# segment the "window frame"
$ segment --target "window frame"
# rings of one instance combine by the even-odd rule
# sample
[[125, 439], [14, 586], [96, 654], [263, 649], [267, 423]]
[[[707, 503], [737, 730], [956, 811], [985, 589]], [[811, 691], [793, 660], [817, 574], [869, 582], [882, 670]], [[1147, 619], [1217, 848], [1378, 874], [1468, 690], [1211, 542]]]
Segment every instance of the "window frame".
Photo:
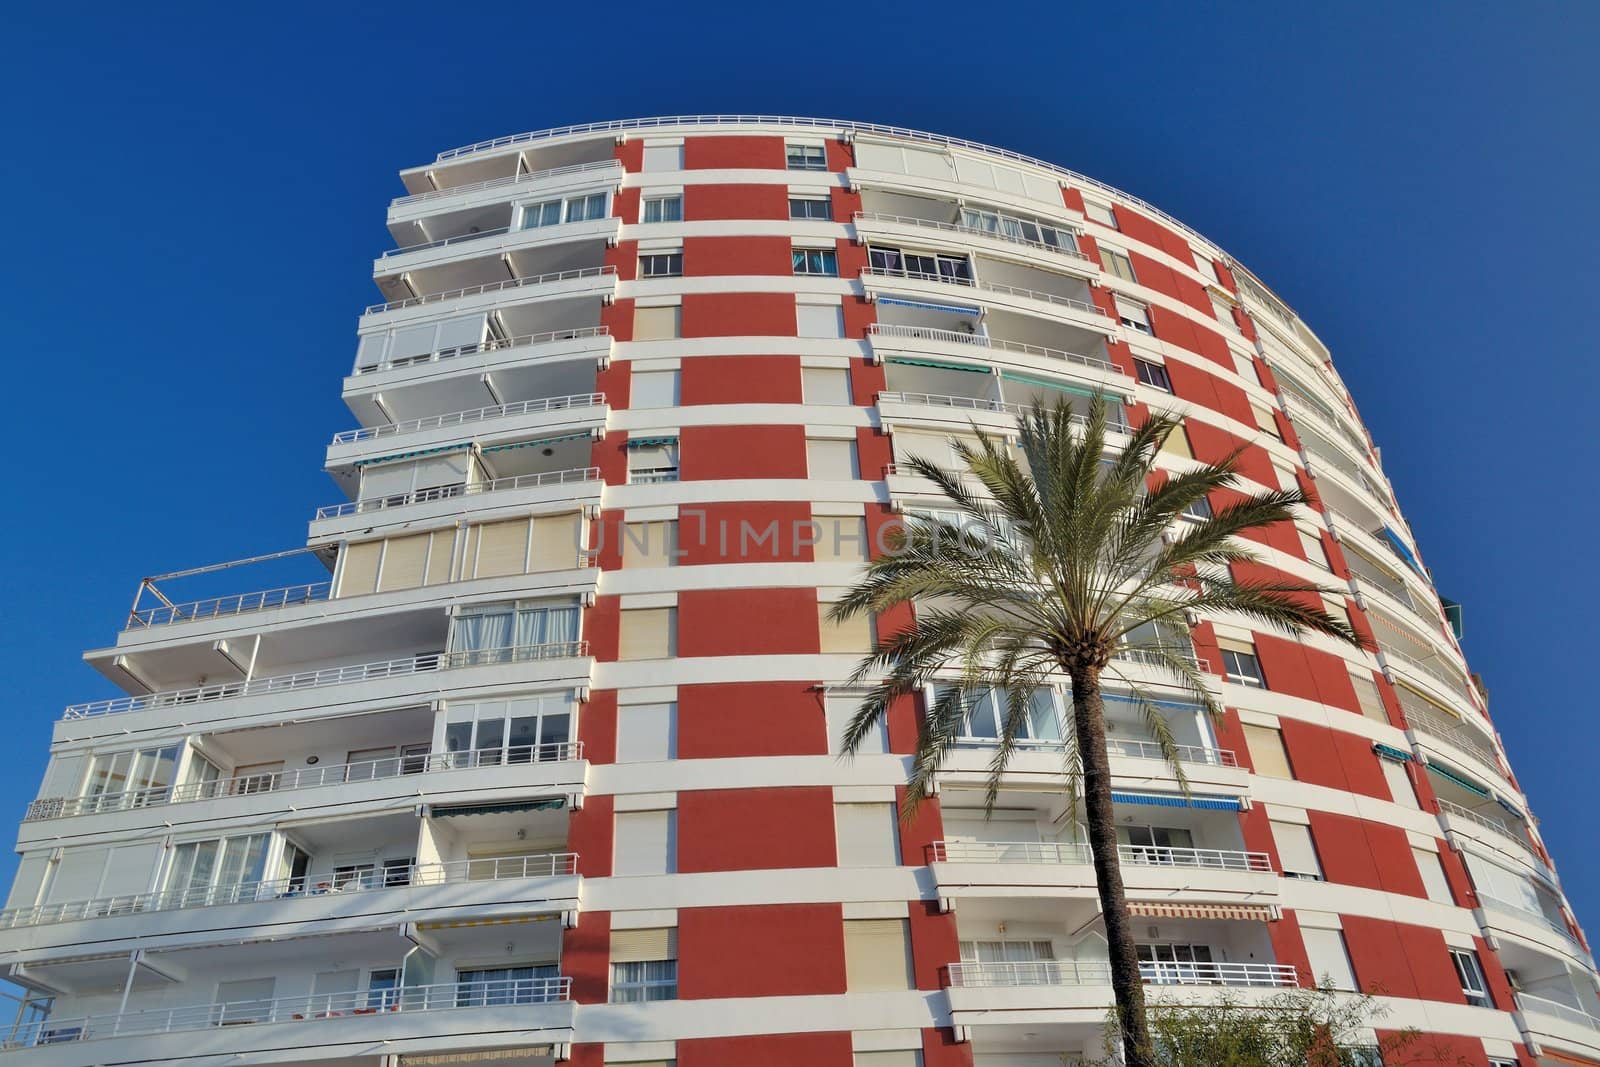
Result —
[[1164, 364], [1134, 356], [1133, 358], [1137, 380], [1142, 384], [1164, 392], [1170, 395], [1175, 395], [1169, 373]]
[[[834, 221], [832, 199], [827, 196], [797, 196], [791, 193], [788, 197], [789, 220], [794, 221]], [[796, 205], [806, 205], [821, 206], [821, 215], [809, 210], [796, 213]]]
[[[1450, 953], [1461, 987], [1462, 993], [1469, 1006], [1491, 1008], [1495, 1005], [1490, 994], [1485, 973], [1475, 950], [1451, 948]], [[1477, 988], [1472, 987], [1472, 982], [1476, 980]]]
[[[674, 959], [610, 962], [608, 1004], [638, 1004], [678, 999], [678, 960]], [[619, 976], [619, 970], [624, 968], [639, 968], [640, 977], [625, 979]], [[670, 974], [651, 976], [648, 969], [654, 967]]]
[[[640, 209], [640, 224], [657, 224], [683, 221], [683, 193], [671, 193], [642, 197]], [[670, 215], [658, 210], [658, 217], [650, 218], [652, 207], [658, 207], [672, 203], [674, 213]]]
[[838, 254], [836, 248], [802, 247], [792, 247], [791, 252], [791, 266], [793, 275], [803, 277], [839, 277]]
[[[653, 252], [647, 251], [639, 253], [639, 275], [640, 280], [683, 277], [683, 251], [679, 249], [674, 251]], [[665, 270], [657, 270], [655, 266], [662, 265], [660, 261], [664, 261]]]
[[[1258, 653], [1254, 651], [1247, 653], [1234, 649], [1219, 647], [1219, 652], [1223, 665], [1225, 678], [1232, 683], [1260, 689], [1268, 689], [1264, 672], [1261, 667]], [[1245, 674], [1235, 669], [1235, 662], [1240, 663], [1247, 658], [1254, 670], [1254, 674]], [[1230, 661], [1230, 656], [1235, 658]]]
[[[1099, 244], [1103, 269], [1120, 279], [1131, 284], [1139, 284], [1129, 253], [1110, 245]], [[1120, 264], [1120, 270], [1118, 266], [1113, 266], [1114, 263]]]
[[825, 144], [814, 144], [785, 141], [785, 169], [791, 171], [816, 172], [827, 172], [829, 168], [827, 160], [827, 149]]

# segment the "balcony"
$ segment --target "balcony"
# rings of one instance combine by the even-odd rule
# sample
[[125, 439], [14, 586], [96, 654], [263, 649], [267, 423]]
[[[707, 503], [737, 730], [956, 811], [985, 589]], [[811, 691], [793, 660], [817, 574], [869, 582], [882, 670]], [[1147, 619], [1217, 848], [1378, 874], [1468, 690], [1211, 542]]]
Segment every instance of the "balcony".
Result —
[[1438, 801], [1440, 813], [1445, 819], [1445, 830], [1460, 834], [1507, 855], [1524, 864], [1531, 864], [1537, 873], [1554, 884], [1555, 876], [1535, 850], [1523, 831], [1506, 822], [1470, 809], [1458, 803], [1440, 797]]
[[889, 353], [928, 354], [945, 354], [958, 359], [972, 361], [986, 367], [998, 363], [1033, 372], [1060, 373], [1107, 391], [1123, 395], [1132, 394], [1132, 384], [1116, 365], [1100, 357], [1030, 344], [995, 339], [983, 334], [907, 324], [875, 323], [868, 326], [867, 336], [875, 362], [881, 362]]
[[616, 268], [610, 264], [527, 276], [413, 296], [368, 306], [363, 312], [364, 316], [376, 316], [448, 302], [461, 305], [449, 310], [459, 313], [487, 309], [499, 303], [502, 295], [528, 289], [539, 289], [538, 297], [568, 297], [592, 294], [608, 297], [614, 292], [617, 278]]
[[[1108, 965], [1070, 961], [1037, 961], [1025, 963], [956, 963], [949, 966], [950, 988], [995, 988], [1103, 986], [1109, 995], [1110, 970]], [[1258, 988], [1290, 988], [1298, 984], [1296, 967], [1284, 964], [1223, 963], [1140, 963], [1141, 976], [1145, 984], [1153, 986], [1220, 986]]]
[[1419, 701], [1411, 700], [1402, 705], [1406, 721], [1421, 738], [1420, 743], [1434, 749], [1441, 743], [1448, 748], [1441, 753], [1454, 761], [1458, 754], [1468, 757], [1464, 762], [1471, 766], [1490, 771], [1498, 781], [1510, 784], [1493, 744], [1481, 732], [1465, 722], [1425, 706]]
[[[338, 520], [380, 514], [379, 520], [362, 519], [362, 528], [404, 523], [414, 525], [432, 520], [451, 519], [471, 507], [476, 510], [569, 502], [599, 497], [602, 486], [600, 467], [584, 466], [436, 486], [407, 493], [374, 497], [318, 508], [310, 532], [312, 539], [329, 540], [348, 534], [352, 524]], [[475, 498], [488, 495], [496, 499], [477, 502]]]
[[1534, 1038], [1539, 1044], [1592, 1057], [1600, 1054], [1600, 1019], [1579, 1007], [1524, 992], [1518, 992], [1514, 994], [1520, 1029]]
[[456, 427], [525, 414], [557, 412], [601, 406], [606, 403], [605, 393], [582, 393], [479, 408], [336, 433], [332, 442], [334, 446], [406, 435], [426, 430]]
[[862, 285], [869, 294], [881, 289], [929, 293], [939, 297], [953, 288], [968, 298], [1016, 312], [1060, 321], [1072, 326], [1096, 331], [1109, 336], [1115, 332], [1116, 324], [1109, 315], [1093, 303], [1050, 292], [930, 272], [869, 266], [861, 270]]
[[317, 520], [353, 515], [478, 494], [553, 485], [564, 485], [597, 480], [600, 476], [599, 467], [582, 467], [495, 479], [487, 481], [428, 488], [405, 494], [367, 499], [319, 508], [316, 514]]
[[954, 223], [880, 212], [857, 212], [852, 219], [859, 234], [913, 242], [935, 240], [938, 235], [1004, 258], [1020, 260], [1028, 265], [1088, 278], [1100, 275], [1098, 265], [1076, 249], [1057, 244], [1049, 244], [1002, 232]]
[[602, 159], [533, 171], [416, 193], [392, 199], [389, 210], [391, 225], [424, 214], [513, 198], [521, 195], [530, 187], [548, 183], [560, 186], [564, 190], [574, 182], [556, 182], [557, 179], [579, 177], [583, 184], [608, 181], [610, 176], [602, 172], [613, 172], [619, 181], [623, 171], [621, 163], [614, 159]]
[[1384, 664], [1391, 668], [1399, 667], [1399, 672], [1438, 700], [1464, 709], [1467, 714], [1477, 715], [1481, 714], [1471, 696], [1471, 689], [1463, 676], [1436, 664], [1426, 663], [1395, 649], [1390, 645], [1380, 646], [1379, 653]]
[[[0, 1046], [7, 1050], [49, 1047], [50, 1051], [29, 1058], [29, 1064], [169, 1062], [175, 1046], [169, 1035], [182, 1034], [184, 1056], [238, 1058], [262, 1048], [298, 1048], [298, 1058], [336, 1058], [381, 1047], [390, 1055], [439, 1048], [449, 1051], [503, 1043], [508, 1031], [538, 1042], [569, 1042], [573, 1023], [570, 977], [408, 986], [393, 990], [317, 994], [227, 1003], [212, 1003], [20, 1022], [9, 1030]], [[98, 1048], [89, 1058], [71, 1049], [76, 1043], [121, 1039], [122, 1045]], [[458, 1012], [462, 1018], [447, 1021], [439, 1015]]]

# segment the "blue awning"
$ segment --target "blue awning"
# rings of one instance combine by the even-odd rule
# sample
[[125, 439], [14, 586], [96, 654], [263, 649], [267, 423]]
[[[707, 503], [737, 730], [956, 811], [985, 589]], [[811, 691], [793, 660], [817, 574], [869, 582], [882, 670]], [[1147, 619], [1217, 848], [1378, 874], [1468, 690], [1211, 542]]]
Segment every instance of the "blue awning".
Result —
[[626, 442], [626, 448], [631, 449], [671, 445], [676, 446], [680, 439], [674, 436], [631, 438]]
[[1464, 618], [1462, 605], [1450, 599], [1441, 597], [1441, 605], [1452, 632], [1458, 642], [1464, 638]]
[[1428, 771], [1451, 782], [1477, 796], [1488, 799], [1492, 796], [1491, 791], [1459, 773], [1448, 769], [1436, 763], [1430, 763], [1426, 765]]
[[1415, 573], [1427, 580], [1427, 574], [1409, 548], [1394, 530], [1385, 525], [1380, 528], [1382, 533], [1392, 549]]
[[1204, 707], [1194, 702], [1153, 700], [1142, 701], [1130, 696], [1111, 693], [1102, 693], [1103, 700], [1133, 705], [1148, 704], [1159, 708], [1193, 713], [1205, 711]]
[[891, 305], [923, 310], [976, 316], [980, 315], [980, 308], [955, 305], [949, 305], [879, 296], [876, 301], [881, 305]]
[[1413, 756], [1408, 752], [1379, 743], [1375, 743], [1372, 750], [1381, 758], [1402, 763], [1413, 761]]
[[1241, 810], [1240, 801], [1235, 798], [1228, 798], [1193, 796], [1187, 798], [1178, 794], [1147, 794], [1119, 792], [1113, 791], [1112, 800], [1117, 803], [1165, 807], [1236, 811]]
[[1520, 821], [1525, 821], [1526, 817], [1519, 807], [1518, 807], [1497, 792], [1494, 796], [1495, 801], [1507, 812]]

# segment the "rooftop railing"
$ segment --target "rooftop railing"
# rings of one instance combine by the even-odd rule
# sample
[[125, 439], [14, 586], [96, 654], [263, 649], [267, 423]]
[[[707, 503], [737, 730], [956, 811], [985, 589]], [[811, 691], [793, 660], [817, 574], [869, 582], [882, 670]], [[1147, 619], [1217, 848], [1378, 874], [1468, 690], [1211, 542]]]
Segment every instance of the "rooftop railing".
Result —
[[524, 277], [417, 296], [370, 306], [364, 309], [364, 314], [373, 314], [415, 307], [448, 300], [564, 281], [617, 275], [617, 268], [610, 264], [597, 267], [591, 267]]
[[321, 520], [485, 493], [552, 485], [580, 483], [600, 480], [599, 467], [583, 467], [531, 474], [504, 477], [487, 481], [432, 487], [407, 493], [348, 502], [319, 508], [314, 518]]
[[[1071, 961], [1034, 961], [1030, 962], [963, 962], [949, 965], [950, 987], [1041, 986], [1082, 986], [1111, 984], [1109, 964]], [[1156, 963], [1140, 962], [1141, 977], [1146, 984], [1269, 987], [1289, 987], [1297, 984], [1297, 972], [1293, 965], [1232, 963]]]
[[[1039, 842], [937, 841], [930, 845], [934, 861], [964, 863], [1008, 863], [1063, 865], [1089, 865], [1093, 860], [1087, 844]], [[1264, 853], [1242, 851], [1122, 845], [1119, 849], [1121, 862], [1132, 865], [1271, 873], [1270, 858]]]
[[1071, 352], [1023, 343], [998, 340], [979, 334], [927, 327], [898, 324], [874, 323], [868, 326], [869, 335], [939, 343], [969, 345], [998, 350], [1022, 353], [1075, 364], [1109, 373], [1122, 373], [1114, 364], [1107, 360]]
[[324, 601], [330, 596], [331, 582], [317, 582], [255, 592], [152, 607], [131, 612], [124, 629], [132, 630], [200, 619], [228, 616], [275, 608]]
[[64, 719], [73, 720], [242, 697], [407, 676], [428, 672], [501, 663], [521, 662], [588, 656], [587, 641], [569, 641], [510, 647], [424, 654], [411, 657], [250, 679], [67, 706]]
[[600, 406], [606, 403], [605, 393], [583, 393], [529, 400], [413, 419], [384, 425], [340, 432], [333, 436], [333, 445], [347, 444], [427, 430], [458, 426], [482, 421], [527, 414], [542, 413]]
[[1578, 1007], [1523, 992], [1515, 992], [1514, 999], [1518, 1010], [1526, 1014], [1533, 1014], [1557, 1018], [1600, 1033], [1600, 1020]]
[[853, 217], [855, 222], [881, 222], [899, 225], [908, 225], [945, 232], [979, 236], [1003, 242], [1032, 248], [1087, 262], [1092, 262], [1083, 252], [1058, 244], [1049, 244], [1002, 232], [958, 223], [951, 223], [886, 213], [872, 212], [856, 212]]
[[574, 853], [554, 853], [538, 855], [499, 857], [370, 869], [317, 879], [299, 877], [216, 886], [210, 885], [6, 909], [0, 913], [0, 930], [136, 914], [313, 897], [387, 889], [423, 887], [487, 880], [549, 878], [576, 874], [578, 856]]
[[437, 753], [419, 753], [327, 766], [302, 767], [166, 786], [159, 786], [76, 797], [43, 797], [32, 802], [23, 821], [36, 821], [138, 809], [198, 801], [207, 801], [362, 782], [477, 767], [547, 763], [582, 759], [581, 742]]
[[2, 1047], [21, 1048], [129, 1036], [154, 1035], [227, 1027], [369, 1015], [384, 1012], [420, 1012], [452, 1009], [561, 1003], [571, 998], [571, 978], [552, 977], [447, 983], [382, 990], [354, 991], [128, 1011], [67, 1018], [20, 1022], [7, 1032]]
[[570, 174], [609, 169], [621, 171], [623, 165], [616, 159], [601, 160], [546, 169], [423, 192], [400, 197], [391, 201], [391, 208], [478, 191], [516, 186]]
[[594, 326], [493, 339], [471, 344], [451, 347], [415, 355], [388, 359], [366, 366], [357, 366], [354, 371], [355, 376], [387, 370], [421, 365], [489, 352], [570, 340], [609, 336], [609, 326]]

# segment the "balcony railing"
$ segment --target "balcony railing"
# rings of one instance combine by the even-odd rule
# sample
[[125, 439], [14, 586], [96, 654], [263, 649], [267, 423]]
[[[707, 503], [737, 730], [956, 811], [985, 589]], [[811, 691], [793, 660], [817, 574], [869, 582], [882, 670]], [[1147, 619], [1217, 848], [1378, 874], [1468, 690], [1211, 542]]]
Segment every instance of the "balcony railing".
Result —
[[586, 408], [604, 405], [606, 401], [605, 393], [586, 393], [543, 398], [431, 416], [378, 426], [340, 432], [333, 437], [333, 445], [346, 444], [433, 429], [449, 427], [512, 416]]
[[858, 225], [862, 222], [881, 222], [899, 225], [909, 225], [946, 232], [977, 236], [1044, 251], [1090, 263], [1089, 257], [1077, 249], [1055, 244], [1049, 244], [984, 228], [877, 212], [855, 212], [854, 219]]
[[471, 344], [436, 350], [432, 352], [384, 360], [372, 365], [355, 367], [354, 374], [358, 376], [385, 370], [415, 366], [489, 352], [556, 342], [606, 336], [610, 333], [608, 326], [594, 326], [493, 339]]
[[3, 1048], [21, 1048], [127, 1036], [153, 1035], [236, 1026], [371, 1015], [383, 1012], [421, 1012], [453, 1009], [561, 1003], [571, 998], [571, 978], [552, 977], [454, 983], [193, 1005], [17, 1023], [5, 1036]]
[[522, 765], [583, 759], [581, 742], [437, 753], [420, 753], [328, 766], [303, 767], [166, 786], [104, 793], [92, 796], [39, 798], [32, 802], [23, 821], [36, 821], [147, 808], [166, 805], [349, 784], [460, 769], [506, 765]]
[[362, 682], [472, 666], [588, 656], [588, 641], [570, 641], [500, 648], [424, 654], [418, 656], [202, 686], [67, 706], [63, 718], [72, 720], [248, 696]]
[[7, 909], [0, 913], [0, 930], [136, 914], [313, 897], [385, 889], [434, 886], [476, 881], [549, 878], [576, 874], [577, 853], [552, 854], [486, 858], [370, 870], [316, 881], [301, 877], [243, 883], [234, 885], [194, 887]]
[[938, 343], [966, 345], [1036, 356], [1047, 359], [1075, 364], [1099, 371], [1121, 374], [1120, 370], [1110, 361], [1087, 355], [1022, 343], [997, 340], [984, 335], [950, 330], [900, 324], [873, 323], [868, 326], [868, 335]]
[[1533, 1014], [1557, 1018], [1600, 1033], [1600, 1020], [1578, 1007], [1523, 992], [1517, 992], [1513, 995], [1518, 1010], [1526, 1014]]
[[616, 275], [616, 267], [612, 265], [598, 266], [524, 277], [417, 296], [369, 306], [365, 309], [364, 314], [373, 314], [421, 306], [443, 301], [563, 281]]
[[[1110, 985], [1109, 964], [1068, 961], [1035, 961], [1031, 962], [964, 962], [949, 965], [950, 985], [954, 987], [1061, 986]], [[1297, 985], [1297, 971], [1292, 965], [1231, 963], [1140, 963], [1141, 976], [1146, 984], [1272, 987], [1290, 987]]]
[[[941, 408], [959, 411], [981, 411], [1010, 414], [1020, 416], [1027, 414], [1032, 409], [1027, 405], [982, 398], [976, 398], [898, 391], [882, 391], [876, 396], [879, 402], [894, 402]], [[1125, 433], [1131, 432], [1131, 428], [1125, 421], [1108, 421], [1108, 429], [1114, 432]], [[1070, 417], [1073, 424], [1082, 425], [1086, 423], [1086, 416], [1075, 414]]]
[[317, 582], [263, 591], [212, 598], [172, 605], [163, 605], [131, 612], [125, 629], [132, 630], [200, 619], [227, 616], [326, 600], [330, 596], [331, 582]]
[[503, 235], [514, 232], [511, 226], [502, 226], [443, 239], [394, 248], [381, 253], [380, 259], [386, 259], [424, 250], [446, 247], [456, 244]]
[[1173, 647], [1160, 651], [1150, 648], [1116, 648], [1112, 654], [1115, 659], [1171, 670], [1171, 665], [1167, 657], [1172, 657], [1189, 662], [1199, 671], [1208, 673], [1211, 669], [1208, 661], [1197, 656], [1191, 648]]
[[605, 169], [622, 170], [620, 162], [614, 159], [601, 160], [552, 168], [408, 195], [394, 199], [390, 207], [398, 207], [445, 197], [539, 181], [565, 175]]
[[1470, 753], [1487, 766], [1494, 769], [1499, 777], [1506, 778], [1494, 748], [1484, 739], [1480, 732], [1458, 720], [1453, 720], [1447, 715], [1418, 706], [1403, 708], [1406, 721], [1423, 733], [1443, 741]]
[[[1229, 767], [1238, 767], [1236, 755], [1230, 750], [1213, 749], [1201, 746], [1177, 745], [1175, 749], [1180, 762]], [[1164, 760], [1166, 756], [1160, 745], [1153, 741], [1116, 738], [1107, 738], [1107, 745], [1110, 755], [1141, 759]]]
[[584, 467], [506, 477], [483, 482], [463, 483], [417, 490], [410, 493], [364, 499], [319, 508], [314, 518], [321, 520], [484, 493], [552, 485], [580, 483], [600, 480], [599, 467]]
[[1384, 646], [1379, 648], [1385, 658], [1397, 662], [1404, 668], [1426, 674], [1446, 687], [1447, 691], [1453, 693], [1470, 704], [1472, 703], [1468, 687], [1463, 677], [1438, 666], [1420, 661], [1391, 647]]
[[[936, 841], [931, 846], [934, 862], [1087, 865], [1093, 861], [1087, 844], [1038, 842]], [[1243, 851], [1122, 845], [1118, 848], [1122, 862], [1129, 865], [1172, 867], [1270, 873], [1272, 869], [1268, 854]]]
[[1479, 904], [1487, 911], [1509, 916], [1542, 928], [1557, 935], [1575, 949], [1582, 955], [1586, 955], [1577, 939], [1563, 922], [1553, 919], [1541, 911], [1536, 911], [1522, 905], [1502, 900], [1478, 891], [1476, 894]]

